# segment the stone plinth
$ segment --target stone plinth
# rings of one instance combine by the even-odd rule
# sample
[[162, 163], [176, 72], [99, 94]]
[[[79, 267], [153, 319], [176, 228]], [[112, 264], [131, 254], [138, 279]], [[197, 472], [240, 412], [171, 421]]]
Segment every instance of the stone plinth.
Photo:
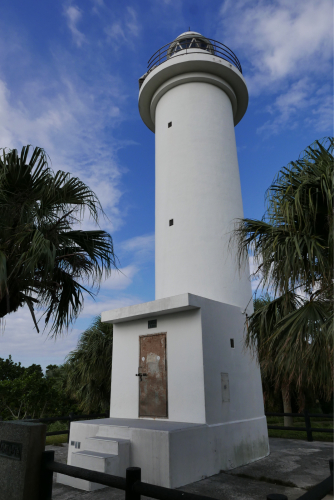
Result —
[[39, 494], [39, 486], [41, 459], [42, 453], [45, 447], [46, 425], [42, 424], [21, 422], [16, 421], [10, 422], [0, 422], [0, 500], [38, 500]]

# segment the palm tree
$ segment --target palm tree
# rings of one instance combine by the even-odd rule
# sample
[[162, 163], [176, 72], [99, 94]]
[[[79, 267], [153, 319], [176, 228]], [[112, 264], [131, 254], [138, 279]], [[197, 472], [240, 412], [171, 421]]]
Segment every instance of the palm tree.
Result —
[[274, 296], [274, 300], [267, 301], [249, 317], [246, 344], [257, 353], [262, 369], [274, 379], [277, 388], [282, 389], [285, 412], [291, 412], [289, 389], [292, 383], [299, 390], [308, 387], [328, 399], [332, 391], [333, 345], [333, 298], [332, 294], [333, 272], [333, 155], [334, 141], [332, 137], [321, 141], [316, 141], [305, 150], [296, 162], [292, 162], [281, 170], [267, 192], [267, 210], [262, 220], [244, 219], [238, 221], [233, 236], [238, 242], [238, 261], [240, 266], [252, 251], [257, 268], [254, 274], [260, 278], [260, 284]]
[[78, 402], [80, 409], [85, 412], [98, 411], [106, 411], [109, 407], [110, 402], [111, 380], [112, 349], [113, 345], [113, 325], [101, 322], [101, 317], [97, 316], [94, 320], [91, 326], [82, 333], [76, 349], [68, 354], [65, 365], [66, 377], [66, 383], [65, 388], [68, 395], [75, 398]]
[[86, 209], [97, 224], [99, 216], [103, 212], [97, 196], [82, 181], [62, 171], [53, 172], [47, 162], [48, 157], [43, 149], [35, 147], [30, 157], [30, 146], [24, 146], [19, 157], [17, 150], [0, 150], [0, 241], [0, 319], [26, 304], [30, 309], [37, 331], [38, 327], [34, 312], [34, 306], [44, 310], [46, 326], [51, 321], [51, 331], [54, 336], [72, 323], [78, 315], [83, 305], [83, 292], [94, 295], [94, 288], [98, 286], [103, 276], [107, 276], [113, 268], [117, 268], [117, 259], [114, 253], [112, 238], [108, 233], [100, 229], [88, 231], [76, 228]]

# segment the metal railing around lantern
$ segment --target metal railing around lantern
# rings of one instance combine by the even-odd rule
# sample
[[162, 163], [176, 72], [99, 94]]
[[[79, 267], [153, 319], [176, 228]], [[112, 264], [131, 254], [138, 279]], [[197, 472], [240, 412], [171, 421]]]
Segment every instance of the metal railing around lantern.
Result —
[[242, 73], [242, 68], [240, 62], [235, 54], [225, 45], [213, 39], [203, 37], [189, 36], [189, 38], [181, 39], [177, 39], [165, 45], [155, 52], [148, 62], [147, 72], [151, 71], [156, 67], [170, 59], [188, 54], [198, 53], [203, 54], [207, 53], [208, 55], [217, 57], [225, 60], [232, 64]]

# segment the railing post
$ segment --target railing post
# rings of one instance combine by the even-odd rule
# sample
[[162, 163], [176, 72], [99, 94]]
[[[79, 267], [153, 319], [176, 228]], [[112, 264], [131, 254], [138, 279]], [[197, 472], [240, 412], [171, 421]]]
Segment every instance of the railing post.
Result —
[[41, 466], [40, 481], [40, 485], [39, 500], [52, 500], [53, 473], [53, 472], [46, 469], [46, 464], [54, 461], [54, 451], [44, 451], [42, 454]]
[[139, 481], [140, 483], [141, 479], [141, 468], [137, 467], [130, 467], [126, 469], [126, 481], [125, 500], [139, 500], [141, 499], [141, 495], [132, 491], [133, 484]]
[[267, 495], [267, 500], [288, 500], [288, 497], [286, 495], [282, 494], [270, 493], [272, 494]]
[[310, 442], [314, 441], [313, 440], [310, 417], [309, 418], [308, 410], [306, 409], [304, 409], [304, 416], [306, 429], [307, 435], [307, 440]]
[[329, 462], [330, 474], [333, 474], [333, 459], [330, 459]]

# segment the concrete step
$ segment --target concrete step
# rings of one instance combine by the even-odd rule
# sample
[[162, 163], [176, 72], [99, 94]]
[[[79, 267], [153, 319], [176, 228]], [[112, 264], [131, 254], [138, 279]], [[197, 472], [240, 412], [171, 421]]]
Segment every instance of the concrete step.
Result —
[[130, 428], [125, 426], [107, 425], [99, 425], [99, 427], [96, 436], [107, 437], [112, 438], [129, 439], [130, 437]]
[[101, 436], [95, 436], [93, 437], [86, 438], [85, 447], [86, 448], [91, 451], [95, 451], [104, 453], [108, 453], [114, 455], [121, 455], [124, 451], [126, 454], [126, 448], [130, 446], [130, 441], [125, 439], [117, 438], [113, 438]]
[[119, 457], [116, 455], [94, 451], [86, 450], [82, 450], [80, 451], [72, 453], [71, 464], [72, 465], [87, 469], [105, 473], [113, 475], [119, 475]]

